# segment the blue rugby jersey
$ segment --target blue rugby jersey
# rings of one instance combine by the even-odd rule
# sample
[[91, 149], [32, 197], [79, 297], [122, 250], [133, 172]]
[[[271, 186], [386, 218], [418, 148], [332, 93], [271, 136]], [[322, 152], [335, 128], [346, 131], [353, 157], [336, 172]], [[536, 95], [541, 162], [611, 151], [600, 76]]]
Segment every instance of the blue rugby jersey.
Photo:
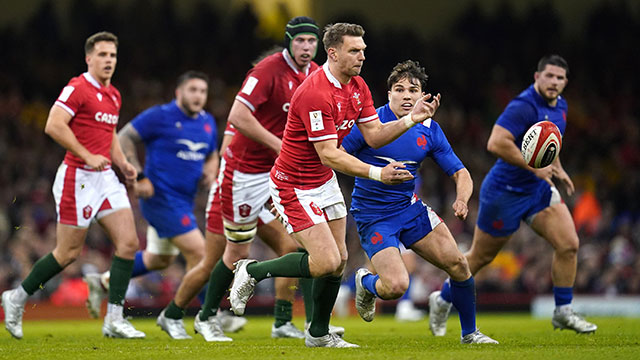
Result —
[[[559, 95], [556, 107], [551, 107], [535, 90], [532, 84], [508, 104], [504, 111], [497, 120], [496, 124], [510, 131], [515, 138], [515, 144], [520, 149], [524, 134], [534, 124], [540, 121], [550, 121], [557, 125], [563, 136], [566, 128], [566, 119], [568, 107], [565, 99]], [[494, 182], [512, 191], [527, 193], [535, 190], [543, 180], [538, 178], [531, 172], [510, 164], [499, 158], [489, 172], [485, 180]]]
[[145, 145], [146, 156], [144, 173], [154, 185], [155, 193], [154, 198], [180, 198], [192, 204], [197, 191], [198, 182], [202, 174], [204, 161], [208, 155], [217, 149], [217, 137], [215, 121], [212, 115], [204, 111], [200, 112], [196, 118], [189, 117], [179, 108], [175, 100], [169, 103], [152, 107], [143, 112], [133, 119], [132, 124], [140, 135]]
[[[355, 156], [365, 163], [383, 167], [393, 161], [403, 162], [408, 170], [415, 176], [420, 164], [425, 158], [430, 157], [450, 176], [464, 167], [462, 163], [453, 151], [439, 124], [429, 119], [424, 122], [413, 127], [393, 142], [378, 149], [374, 149], [367, 145], [359, 129], [355, 126], [351, 132], [343, 141], [342, 145], [347, 152]], [[356, 177], [352, 198], [351, 211], [370, 212], [372, 216], [379, 217], [381, 213], [390, 213], [407, 208], [413, 202], [415, 179], [396, 185], [386, 185], [378, 181]], [[387, 104], [377, 109], [380, 121], [384, 123], [398, 119]]]

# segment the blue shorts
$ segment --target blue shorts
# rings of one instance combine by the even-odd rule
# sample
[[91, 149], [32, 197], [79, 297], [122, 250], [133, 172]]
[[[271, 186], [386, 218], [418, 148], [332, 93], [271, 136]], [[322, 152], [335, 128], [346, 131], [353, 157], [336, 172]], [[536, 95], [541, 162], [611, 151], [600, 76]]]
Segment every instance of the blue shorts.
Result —
[[198, 227], [196, 219], [193, 213], [194, 202], [188, 202], [178, 198], [167, 199], [155, 196], [149, 199], [140, 200], [142, 214], [149, 224], [155, 228], [160, 238], [171, 238], [188, 232]]
[[530, 224], [536, 214], [549, 206], [562, 201], [557, 190], [551, 187], [548, 183], [541, 181], [536, 190], [527, 193], [509, 190], [504, 186], [490, 180], [484, 179], [480, 192], [480, 198], [477, 224], [480, 229], [495, 237], [502, 237], [510, 235], [519, 229], [522, 220]]
[[363, 249], [367, 254], [370, 259], [378, 252], [389, 247], [394, 247], [399, 248], [400, 242], [407, 248], [430, 233], [435, 227], [442, 222], [441, 218], [428, 206], [421, 201], [417, 201], [401, 212], [392, 214], [373, 217], [369, 214], [363, 214], [362, 210], [352, 211], [359, 232], [361, 245]]

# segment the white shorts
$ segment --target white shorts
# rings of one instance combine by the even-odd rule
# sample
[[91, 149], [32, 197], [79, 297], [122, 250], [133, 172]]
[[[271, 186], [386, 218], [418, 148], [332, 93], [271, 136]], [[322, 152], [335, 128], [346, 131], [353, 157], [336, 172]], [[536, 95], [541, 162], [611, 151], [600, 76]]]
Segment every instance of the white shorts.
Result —
[[346, 217], [347, 213], [345, 202], [339, 186], [335, 172], [332, 178], [324, 184], [319, 187], [313, 189], [303, 190], [288, 186], [289, 184], [283, 183], [277, 180], [269, 179], [269, 188], [274, 205], [282, 217], [286, 228], [289, 233], [298, 232], [317, 224]]
[[58, 223], [84, 228], [88, 227], [94, 218], [99, 219], [121, 209], [131, 208], [125, 187], [118, 179], [112, 168], [102, 171], [93, 171], [66, 165], [62, 163], [58, 169], [52, 190], [56, 204], [57, 218]]
[[149, 225], [147, 229], [146, 239], [147, 239], [146, 251], [152, 254], [161, 255], [178, 255], [180, 251], [171, 241], [169, 238], [162, 238], [158, 236], [156, 229]]
[[223, 170], [224, 174], [220, 183], [220, 193], [222, 213], [223, 219], [238, 224], [248, 224], [257, 223], [260, 213], [264, 210], [264, 206], [270, 201], [269, 188], [269, 173], [262, 173], [250, 174], [241, 172], [232, 168], [226, 163]]

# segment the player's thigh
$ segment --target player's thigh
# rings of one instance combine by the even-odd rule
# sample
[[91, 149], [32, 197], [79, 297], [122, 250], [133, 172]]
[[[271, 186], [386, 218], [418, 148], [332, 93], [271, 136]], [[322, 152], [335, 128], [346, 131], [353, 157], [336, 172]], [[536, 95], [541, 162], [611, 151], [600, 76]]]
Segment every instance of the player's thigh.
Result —
[[548, 207], [536, 214], [531, 223], [531, 227], [541, 236], [547, 240], [555, 249], [560, 249], [573, 251], [577, 251], [579, 244], [579, 239], [573, 221], [572, 217], [568, 208], [565, 203], [558, 203]]
[[258, 226], [257, 233], [261, 240], [266, 243], [269, 247], [275, 251], [278, 256], [281, 256], [287, 253], [293, 252], [297, 250], [298, 246], [297, 242], [289, 235], [280, 221], [276, 220], [273, 220], [269, 222]]
[[447, 269], [454, 265], [459, 263], [465, 257], [460, 251], [454, 238], [445, 223], [441, 222], [430, 232], [423, 238], [411, 245], [411, 249], [422, 258], [442, 269]]
[[390, 290], [394, 289], [405, 288], [400, 292], [404, 292], [409, 285], [409, 275], [401, 255], [398, 248], [394, 247], [388, 247], [373, 255], [371, 259], [371, 263], [375, 271], [379, 276], [385, 287], [386, 287]]
[[323, 222], [292, 234], [293, 237], [306, 249], [309, 254], [309, 265], [313, 275], [327, 275], [334, 272], [340, 267], [341, 261], [341, 254], [328, 223]]
[[328, 224], [334, 239], [337, 247], [341, 256], [342, 261], [346, 261], [348, 256], [346, 244], [346, 217], [343, 217], [328, 221]]
[[88, 228], [72, 226], [58, 223], [56, 227], [56, 246], [53, 251], [53, 255], [60, 265], [64, 267], [75, 260], [81, 254], [85, 241], [88, 230]]
[[188, 264], [194, 265], [201, 260], [204, 255], [205, 240], [200, 230], [197, 228], [185, 233], [175, 236], [171, 240], [172, 242], [181, 252]]
[[103, 227], [114, 244], [116, 248], [116, 255], [128, 259], [133, 259], [135, 253], [139, 248], [139, 244], [134, 223], [133, 214], [130, 208], [125, 208], [113, 212], [103, 217], [98, 220], [99, 224]]

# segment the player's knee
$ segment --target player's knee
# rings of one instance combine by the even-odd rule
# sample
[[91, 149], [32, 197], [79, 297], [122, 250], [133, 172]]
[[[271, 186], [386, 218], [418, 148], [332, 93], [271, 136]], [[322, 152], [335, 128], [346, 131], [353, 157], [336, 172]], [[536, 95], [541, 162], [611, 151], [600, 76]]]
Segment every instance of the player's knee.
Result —
[[123, 239], [115, 244], [116, 250], [120, 257], [128, 258], [132, 258], [139, 249], [139, 242], [137, 237], [134, 236]]
[[336, 274], [340, 268], [341, 262], [339, 254], [323, 254], [322, 258], [317, 261], [313, 261], [314, 266], [315, 268], [313, 272], [319, 276], [324, 276], [329, 275]]
[[446, 264], [447, 268], [447, 273], [454, 278], [462, 278], [466, 279], [470, 273], [469, 265], [466, 258], [462, 253], [458, 253], [456, 256], [452, 257], [450, 261]]
[[573, 257], [577, 256], [577, 254], [579, 247], [579, 241], [577, 237], [574, 238], [566, 238], [564, 241], [560, 242], [556, 249], [556, 251], [560, 256], [565, 257]]
[[188, 267], [190, 268], [201, 262], [204, 257], [204, 247], [197, 247], [199, 248], [190, 249], [186, 251], [182, 251], [183, 257], [184, 257]]
[[257, 232], [257, 223], [245, 224], [237, 224], [224, 220], [224, 234], [228, 241], [239, 244], [252, 242]]
[[62, 251], [59, 249], [54, 250], [53, 254], [56, 260], [62, 268], [67, 266], [77, 260], [80, 255], [82, 251], [82, 247], [72, 247], [74, 248], [65, 249]]
[[386, 291], [387, 289], [384, 299], [397, 299], [403, 296], [404, 293], [408, 290], [409, 286], [409, 281], [408, 277], [402, 277], [400, 278], [394, 278], [385, 285]]

